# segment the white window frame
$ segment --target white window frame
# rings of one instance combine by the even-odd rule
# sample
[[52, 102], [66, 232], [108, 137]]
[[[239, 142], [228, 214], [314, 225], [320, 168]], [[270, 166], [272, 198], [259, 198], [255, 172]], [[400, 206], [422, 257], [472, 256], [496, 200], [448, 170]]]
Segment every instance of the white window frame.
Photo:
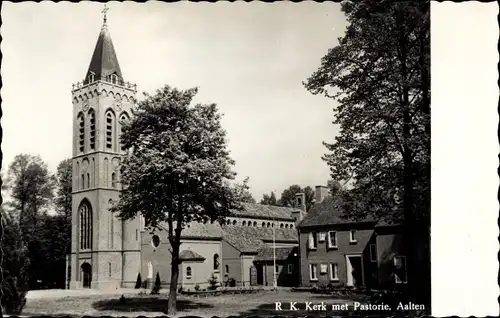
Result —
[[333, 281], [339, 281], [338, 270], [338, 263], [330, 263], [330, 280]]
[[[337, 243], [337, 232], [335, 231], [329, 231], [328, 234], [328, 248], [330, 249], [334, 249], [338, 248]], [[332, 232], [335, 239], [335, 245], [333, 245], [332, 246], [331, 241]]]
[[395, 273], [397, 272], [394, 273], [395, 281], [396, 284], [406, 284], [407, 282], [407, 271], [406, 256], [401, 255], [398, 255], [394, 256], [393, 260], [395, 268], [397, 269], [396, 262], [397, 259], [401, 259], [403, 261], [402, 265], [404, 262], [404, 266], [405, 272], [404, 270], [405, 276], [405, 280], [400, 280], [399, 276]]
[[309, 250], [316, 250], [317, 248], [316, 234], [315, 232], [311, 232], [310, 234], [309, 232], [308, 245]]
[[[314, 264], [316, 263], [312, 264], [309, 264], [310, 278], [311, 281], [318, 281], [318, 264]], [[316, 270], [314, 271], [313, 272], [313, 267]]]
[[324, 242], [326, 238], [326, 233], [324, 232], [319, 232], [319, 235], [318, 242]]
[[377, 253], [376, 244], [370, 244], [370, 260], [372, 263], [376, 263], [377, 261]]
[[350, 243], [357, 243], [356, 234], [356, 230], [350, 230], [349, 234], [350, 238]]
[[293, 264], [288, 264], [287, 267], [287, 272], [288, 274], [292, 274], [293, 272]]

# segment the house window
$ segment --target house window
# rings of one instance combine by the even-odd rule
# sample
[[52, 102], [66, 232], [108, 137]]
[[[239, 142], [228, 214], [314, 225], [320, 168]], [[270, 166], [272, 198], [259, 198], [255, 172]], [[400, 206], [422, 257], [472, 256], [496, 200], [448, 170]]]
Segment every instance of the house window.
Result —
[[152, 240], [152, 245], [155, 249], [156, 248], [160, 245], [160, 239], [158, 235], [153, 235]]
[[288, 264], [287, 268], [287, 272], [288, 274], [292, 274], [293, 272], [293, 264]]
[[407, 283], [407, 276], [406, 261], [406, 257], [404, 256], [395, 256], [394, 258], [395, 272], [395, 282], [396, 284], [400, 284]]
[[326, 274], [327, 272], [327, 264], [321, 264], [320, 269], [320, 274]]
[[213, 269], [215, 270], [219, 270], [219, 255], [217, 254], [215, 254], [213, 258]]
[[225, 271], [226, 275], [229, 275], [229, 265], [226, 264], [225, 267]]
[[317, 248], [316, 233], [311, 233], [309, 234], [308, 245], [309, 249], [315, 249]]
[[317, 266], [319, 265], [315, 264], [310, 264], [310, 280], [318, 280], [317, 273]]
[[186, 268], [186, 278], [189, 279], [192, 277], [192, 271], [190, 266], [189, 266], [187, 267]]
[[84, 152], [84, 145], [85, 127], [85, 122], [83, 113], [80, 113], [78, 116], [79, 128], [79, 150], [80, 152]]
[[351, 230], [350, 233], [350, 243], [355, 243], [357, 242], [356, 237], [356, 230]]
[[338, 275], [338, 264], [336, 263], [331, 263], [330, 266], [330, 280], [333, 280], [337, 281], [339, 280]]
[[376, 249], [376, 245], [374, 244], [370, 244], [370, 258], [371, 262], [376, 262], [377, 260]]
[[337, 248], [337, 233], [334, 231], [329, 231], [328, 234], [328, 248]]
[[326, 236], [324, 232], [320, 232], [319, 235], [319, 240], [317, 241], [322, 242], [326, 241], [325, 240], [325, 236]]

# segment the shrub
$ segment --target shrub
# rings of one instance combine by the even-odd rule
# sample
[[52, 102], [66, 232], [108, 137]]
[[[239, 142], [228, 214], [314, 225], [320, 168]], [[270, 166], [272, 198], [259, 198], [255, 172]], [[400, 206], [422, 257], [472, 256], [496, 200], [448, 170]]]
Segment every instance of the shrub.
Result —
[[200, 289], [200, 287], [197, 283], [195, 286], [195, 291], [199, 291]]
[[212, 273], [208, 281], [209, 285], [209, 290], [216, 290], [218, 286], [218, 281], [216, 275]]
[[225, 283], [225, 286], [228, 287], [235, 287], [236, 285], [236, 280], [232, 277], [228, 277]]
[[158, 272], [157, 271], [156, 279], [154, 285], [152, 289], [151, 294], [159, 294], [159, 292], [161, 288], [161, 282], [160, 277]]
[[141, 274], [139, 273], [138, 272], [137, 281], [136, 279], [135, 289], [137, 289], [141, 288], [142, 284]]

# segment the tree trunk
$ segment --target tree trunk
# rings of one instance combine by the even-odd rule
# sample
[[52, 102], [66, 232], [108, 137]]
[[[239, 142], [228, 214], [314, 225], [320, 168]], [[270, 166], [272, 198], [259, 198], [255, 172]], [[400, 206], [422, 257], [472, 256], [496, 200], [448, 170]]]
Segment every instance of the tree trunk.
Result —
[[179, 258], [180, 242], [172, 243], [172, 256], [171, 273], [170, 288], [166, 314], [175, 315], [177, 311], [176, 304], [177, 293], [177, 289], [179, 273], [179, 266], [180, 262]]

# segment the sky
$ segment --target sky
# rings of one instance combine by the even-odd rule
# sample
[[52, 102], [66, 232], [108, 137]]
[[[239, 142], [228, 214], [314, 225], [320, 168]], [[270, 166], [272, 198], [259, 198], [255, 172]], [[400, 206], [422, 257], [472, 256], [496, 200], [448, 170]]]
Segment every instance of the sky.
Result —
[[[217, 104], [223, 115], [222, 124], [228, 135], [228, 145], [240, 181], [248, 176], [252, 194], [258, 202], [264, 193], [275, 191], [278, 195], [291, 184], [306, 186], [325, 185], [329, 177], [329, 168], [320, 157], [327, 151], [322, 142], [332, 142], [339, 128], [332, 124], [335, 101], [322, 96], [314, 96], [305, 89], [302, 83], [319, 67], [321, 59], [344, 33], [347, 23], [338, 3], [291, 2], [261, 3], [200, 3], [182, 2], [172, 3], [150, 2], [141, 4], [132, 2], [110, 2], [108, 6], [107, 23], [125, 80], [138, 84], [138, 92], [152, 92], [166, 84], [181, 89], [200, 87], [195, 101]], [[3, 55], [1, 70], [3, 86], [1, 93], [2, 99], [4, 137], [1, 145], [4, 157], [2, 170], [6, 170], [16, 154], [23, 153], [40, 155], [53, 173], [61, 160], [71, 157], [72, 141], [72, 117], [71, 84], [82, 80], [87, 71], [102, 23], [102, 3], [7, 2], [2, 6], [1, 48]]]

